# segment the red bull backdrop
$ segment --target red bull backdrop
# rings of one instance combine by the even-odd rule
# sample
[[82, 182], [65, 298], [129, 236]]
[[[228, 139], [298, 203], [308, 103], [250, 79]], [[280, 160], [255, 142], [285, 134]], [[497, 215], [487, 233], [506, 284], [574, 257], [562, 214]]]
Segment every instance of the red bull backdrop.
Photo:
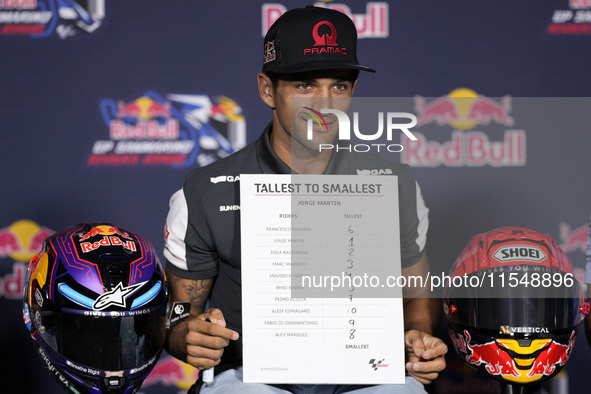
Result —
[[[257, 94], [256, 79], [264, 57], [263, 35], [268, 27], [288, 8], [306, 5], [309, 1], [160, 1], [146, 0], [114, 1], [0, 0], [0, 167], [2, 187], [0, 198], [0, 332], [2, 391], [23, 393], [60, 392], [38, 357], [22, 321], [21, 298], [25, 269], [47, 235], [82, 221], [109, 221], [149, 238], [162, 257], [164, 221], [170, 196], [182, 186], [186, 172], [233, 153], [256, 139], [272, 116]], [[378, 73], [361, 75], [355, 94], [360, 97], [405, 97], [418, 122], [412, 130], [416, 141], [398, 137], [388, 142], [404, 148], [387, 156], [412, 166], [431, 214], [427, 248], [433, 272], [446, 272], [472, 235], [500, 227], [521, 226], [549, 234], [560, 244], [576, 268], [578, 279], [583, 277], [590, 204], [591, 132], [572, 119], [586, 112], [591, 90], [591, 2], [578, 0], [476, 1], [334, 1], [315, 3], [345, 12], [354, 20], [360, 37], [358, 58]], [[498, 384], [463, 367], [450, 350], [447, 370], [428, 390], [433, 393], [497, 392]], [[183, 393], [195, 379], [196, 371], [165, 354], [140, 391], [144, 393]], [[585, 393], [591, 354], [581, 329], [566, 370], [571, 393]], [[545, 107], [522, 105], [541, 99]], [[440, 335], [452, 345], [443, 326]]]

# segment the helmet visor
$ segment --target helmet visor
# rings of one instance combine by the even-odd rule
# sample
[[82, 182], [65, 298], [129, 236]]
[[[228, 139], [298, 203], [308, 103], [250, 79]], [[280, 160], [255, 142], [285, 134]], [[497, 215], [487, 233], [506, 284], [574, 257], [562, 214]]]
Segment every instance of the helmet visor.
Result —
[[[465, 282], [469, 283], [471, 276], [480, 275], [480, 286], [452, 286], [446, 289], [446, 296], [449, 307], [449, 318], [456, 323], [466, 327], [476, 327], [509, 334], [522, 333], [547, 333], [565, 329], [571, 329], [579, 323], [581, 319], [580, 307], [582, 303], [582, 290], [577, 280], [567, 276], [565, 281], [565, 274], [555, 271], [548, 274], [546, 282], [542, 279], [532, 282], [532, 273], [522, 272], [517, 275], [492, 276], [479, 274], [468, 275]], [[473, 285], [478, 281], [474, 280]], [[556, 279], [553, 283], [552, 278]]]
[[145, 364], [161, 351], [165, 337], [165, 310], [160, 307], [154, 311], [146, 310], [135, 311], [137, 315], [109, 316], [92, 317], [74, 313], [60, 312], [46, 312], [42, 318], [42, 329], [39, 330], [42, 337], [51, 348], [66, 359], [81, 365], [99, 370], [112, 371], [126, 370], [139, 367]]
[[546, 298], [509, 298], [501, 299], [497, 298], [455, 299], [450, 298], [449, 302], [454, 308], [449, 317], [456, 323], [466, 327], [477, 327], [484, 330], [492, 330], [499, 333], [514, 334], [519, 333], [538, 334], [554, 332], [558, 330], [571, 329], [579, 323], [579, 304], [577, 299], [567, 298], [554, 299]]

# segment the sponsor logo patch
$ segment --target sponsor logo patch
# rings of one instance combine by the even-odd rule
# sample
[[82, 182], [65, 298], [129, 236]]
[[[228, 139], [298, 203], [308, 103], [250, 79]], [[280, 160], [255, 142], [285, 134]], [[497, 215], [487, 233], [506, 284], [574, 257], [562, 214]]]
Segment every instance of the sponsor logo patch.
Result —
[[547, 255], [542, 250], [542, 249], [536, 246], [526, 245], [514, 245], [510, 246], [504, 246], [499, 248], [493, 255], [494, 258], [502, 263], [506, 263], [516, 261], [527, 261], [539, 263], [546, 259]]
[[391, 169], [379, 169], [361, 170], [357, 169], [357, 174], [360, 175], [390, 175], [393, 173]]
[[228, 182], [236, 182], [240, 180], [240, 176], [224, 175], [220, 175], [222, 176], [212, 177], [210, 179], [211, 183], [215, 184], [219, 183]]

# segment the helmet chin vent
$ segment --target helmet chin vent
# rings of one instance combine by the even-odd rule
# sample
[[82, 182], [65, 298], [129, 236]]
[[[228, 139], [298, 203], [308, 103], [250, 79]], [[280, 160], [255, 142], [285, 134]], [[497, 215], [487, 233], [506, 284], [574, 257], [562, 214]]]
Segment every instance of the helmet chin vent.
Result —
[[125, 386], [123, 385], [125, 378], [122, 377], [112, 376], [111, 377], [107, 377], [103, 379], [107, 392], [112, 393], [122, 393]]

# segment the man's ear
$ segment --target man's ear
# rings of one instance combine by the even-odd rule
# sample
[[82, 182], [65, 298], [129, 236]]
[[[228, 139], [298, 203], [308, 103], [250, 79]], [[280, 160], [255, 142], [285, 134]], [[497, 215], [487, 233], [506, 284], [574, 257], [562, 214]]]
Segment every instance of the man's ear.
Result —
[[267, 105], [273, 109], [275, 109], [274, 96], [274, 90], [272, 82], [269, 77], [265, 74], [261, 72], [257, 76], [258, 88], [259, 94], [261, 98]]

